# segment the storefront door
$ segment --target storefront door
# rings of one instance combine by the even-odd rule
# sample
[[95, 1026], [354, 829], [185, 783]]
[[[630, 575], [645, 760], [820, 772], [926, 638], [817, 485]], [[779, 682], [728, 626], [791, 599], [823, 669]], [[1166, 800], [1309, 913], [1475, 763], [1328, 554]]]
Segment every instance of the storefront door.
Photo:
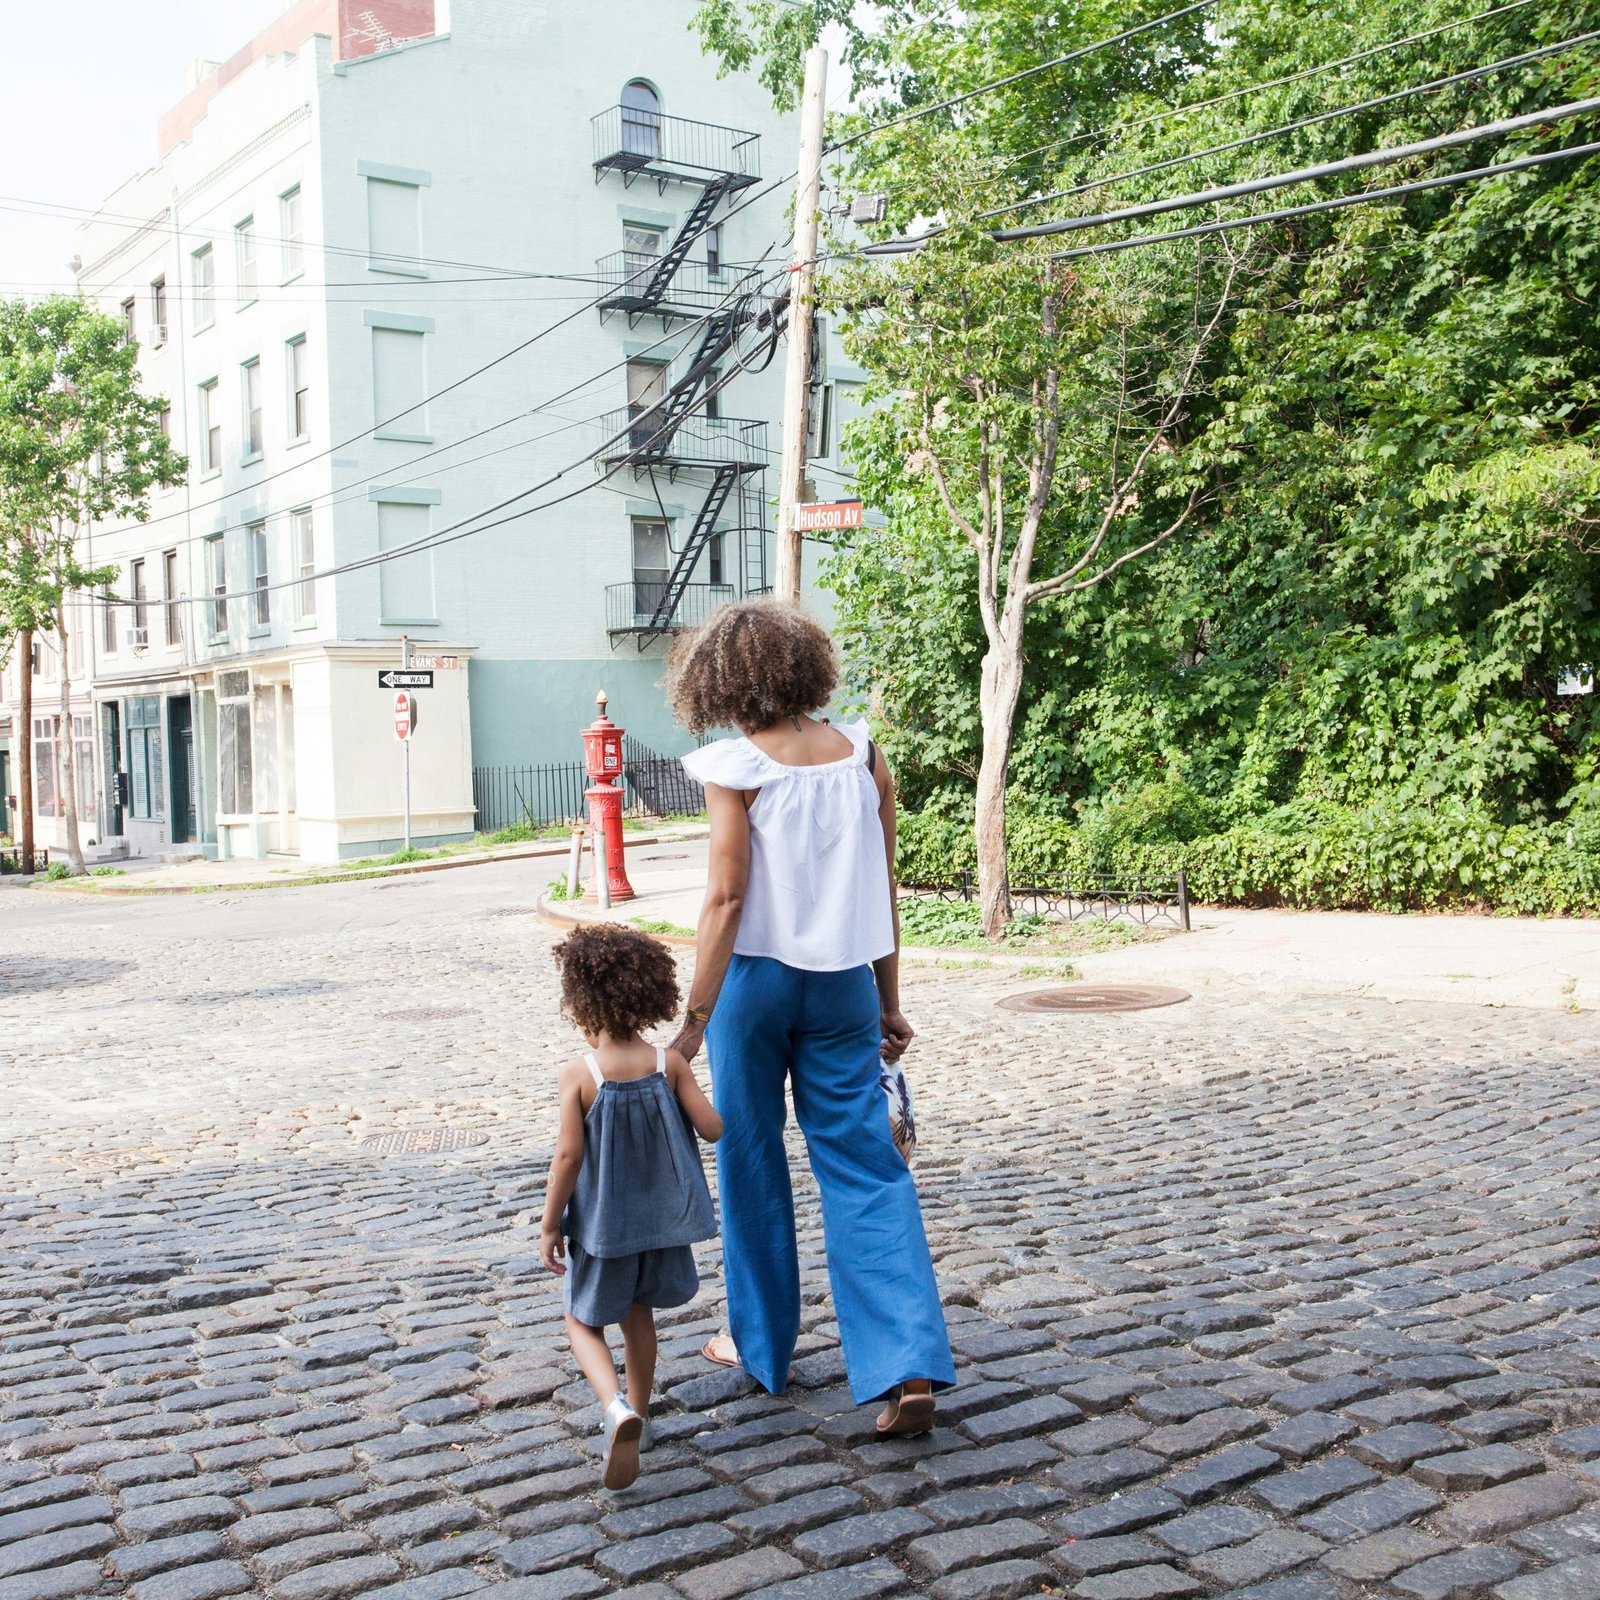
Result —
[[167, 707], [169, 746], [168, 764], [170, 775], [170, 836], [173, 844], [192, 843], [196, 837], [196, 797], [194, 776], [192, 712], [188, 696], [168, 698]]

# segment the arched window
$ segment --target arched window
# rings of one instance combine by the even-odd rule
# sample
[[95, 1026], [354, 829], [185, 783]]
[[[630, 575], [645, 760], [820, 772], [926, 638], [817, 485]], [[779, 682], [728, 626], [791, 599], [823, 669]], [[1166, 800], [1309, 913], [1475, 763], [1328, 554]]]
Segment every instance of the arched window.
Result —
[[621, 96], [622, 147], [625, 153], [653, 158], [661, 154], [661, 113], [659, 96], [652, 86], [640, 79], [626, 83]]

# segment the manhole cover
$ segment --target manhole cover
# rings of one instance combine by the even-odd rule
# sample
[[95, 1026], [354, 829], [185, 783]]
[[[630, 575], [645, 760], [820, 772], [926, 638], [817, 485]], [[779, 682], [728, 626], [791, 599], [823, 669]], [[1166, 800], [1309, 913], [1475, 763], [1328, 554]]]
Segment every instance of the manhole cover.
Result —
[[653, 862], [686, 860], [690, 858], [687, 853], [674, 853], [664, 854], [653, 853], [642, 855], [642, 859]]
[[1005, 997], [997, 1003], [1001, 1008], [1024, 1013], [1121, 1012], [1169, 1006], [1191, 998], [1187, 992], [1167, 986], [1101, 985], [1082, 983], [1074, 986], [1031, 991]]
[[361, 1139], [362, 1149], [375, 1154], [442, 1152], [486, 1144], [489, 1136], [480, 1132], [449, 1128], [394, 1131]]
[[429, 1022], [463, 1018], [478, 1015], [472, 1008], [452, 1007], [428, 1007], [427, 1006], [396, 1010], [383, 1014], [384, 1020], [407, 1022]]

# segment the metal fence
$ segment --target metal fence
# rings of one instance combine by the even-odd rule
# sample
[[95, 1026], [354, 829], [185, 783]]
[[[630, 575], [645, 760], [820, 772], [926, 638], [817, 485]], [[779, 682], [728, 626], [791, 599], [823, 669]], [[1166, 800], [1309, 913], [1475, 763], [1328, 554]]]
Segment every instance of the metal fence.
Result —
[[[582, 761], [517, 766], [482, 766], [473, 768], [473, 790], [477, 830], [488, 834], [523, 823], [535, 827], [583, 820], [588, 812], [584, 794], [590, 784]], [[624, 743], [624, 814], [630, 817], [696, 815], [705, 809], [704, 790], [685, 773], [678, 758], [662, 756], [627, 736]]]
[[[0, 849], [0, 870], [16, 873], [20, 873], [22, 864], [22, 851], [20, 846], [7, 846]], [[34, 854], [36, 871], [43, 872], [49, 867], [49, 851], [46, 847], [35, 846]]]
[[631, 802], [654, 816], [694, 816], [704, 811], [706, 806], [704, 788], [687, 775], [679, 758], [662, 756], [630, 737], [624, 737], [624, 774]]
[[[1186, 874], [1181, 871], [1169, 876], [1090, 875], [1070, 885], [1058, 887], [1011, 887], [1013, 909], [1070, 922], [1087, 919], [1135, 921], [1143, 926], [1166, 925], [1190, 931], [1190, 907]], [[957, 879], [941, 884], [921, 886], [901, 885], [901, 896], [952, 903], [977, 899], [976, 875], [964, 870]]]
[[753, 132], [664, 114], [635, 107], [614, 106], [592, 117], [594, 164], [600, 168], [616, 168], [626, 173], [645, 171], [671, 176], [662, 169], [682, 169], [754, 179], [759, 176], [759, 136]]
[[621, 633], [652, 626], [674, 630], [699, 626], [719, 607], [735, 599], [733, 586], [726, 584], [691, 583], [684, 586], [669, 615], [657, 620], [657, 613], [671, 588], [668, 580], [636, 578], [633, 582], [606, 586], [607, 631]]

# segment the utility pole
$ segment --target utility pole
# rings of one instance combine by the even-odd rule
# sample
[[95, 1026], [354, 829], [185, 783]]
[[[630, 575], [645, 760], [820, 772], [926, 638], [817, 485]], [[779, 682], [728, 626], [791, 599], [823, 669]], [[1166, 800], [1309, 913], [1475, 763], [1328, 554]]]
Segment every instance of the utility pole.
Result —
[[780, 472], [780, 497], [775, 590], [778, 600], [795, 601], [800, 595], [802, 540], [797, 524], [797, 509], [805, 497], [808, 404], [814, 319], [814, 282], [817, 249], [827, 53], [818, 45], [807, 53], [801, 112], [801, 132], [790, 289]]

